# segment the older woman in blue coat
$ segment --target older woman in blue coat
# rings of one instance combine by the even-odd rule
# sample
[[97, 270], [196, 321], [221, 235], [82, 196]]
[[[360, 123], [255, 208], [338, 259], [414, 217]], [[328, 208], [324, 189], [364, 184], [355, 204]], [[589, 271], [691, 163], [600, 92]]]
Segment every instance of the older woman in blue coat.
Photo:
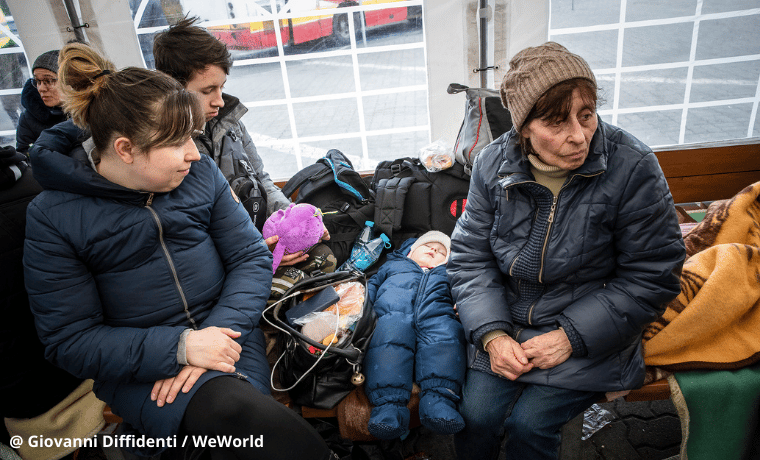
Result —
[[454, 438], [459, 459], [496, 459], [502, 437], [507, 435], [507, 459], [546, 459], [557, 458], [562, 425], [583, 411], [605, 392], [632, 389], [642, 385], [645, 371], [641, 347], [642, 328], [658, 316], [679, 291], [679, 277], [685, 253], [670, 191], [653, 152], [629, 133], [600, 121], [596, 113], [596, 80], [586, 61], [558, 44], [550, 42], [515, 54], [501, 86], [501, 98], [512, 114], [514, 128], [482, 151], [475, 163], [466, 208], [452, 235], [452, 254], [448, 269], [453, 294], [469, 345], [469, 363], [460, 411], [465, 419], [465, 429]]
[[[318, 433], [294, 413], [270, 397], [263, 334], [257, 326], [271, 288], [271, 254], [214, 162], [198, 153], [191, 135], [203, 125], [204, 118], [196, 97], [165, 74], [137, 68], [114, 71], [113, 65], [83, 44], [69, 44], [62, 51], [60, 78], [70, 93], [66, 107], [73, 119], [44, 132], [31, 150], [34, 175], [45, 190], [29, 205], [24, 260], [26, 285], [39, 334], [50, 361], [78, 377], [95, 379], [94, 393], [123, 418], [127, 432], [155, 439], [151, 444], [122, 446], [143, 457], [183, 443], [212, 436], [228, 436], [230, 447], [210, 451], [212, 458], [327, 459], [332, 455]], [[92, 148], [83, 149], [79, 126], [90, 128]]]

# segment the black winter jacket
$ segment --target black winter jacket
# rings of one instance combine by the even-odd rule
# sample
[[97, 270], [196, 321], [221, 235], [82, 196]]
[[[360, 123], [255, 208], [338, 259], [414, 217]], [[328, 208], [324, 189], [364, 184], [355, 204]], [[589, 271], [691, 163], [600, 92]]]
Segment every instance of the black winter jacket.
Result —
[[[35, 417], [49, 410], [63, 399], [81, 383], [81, 379], [76, 378], [45, 360], [43, 346], [37, 335], [24, 284], [22, 260], [27, 206], [42, 189], [33, 178], [31, 169], [26, 168], [19, 179], [7, 187], [0, 187], [0, 245], [0, 329], [0, 367], [3, 371], [0, 380], [0, 418], [28, 418]], [[0, 158], [0, 166], [4, 166], [4, 158]], [[6, 429], [0, 426], [0, 433]]]
[[16, 135], [16, 150], [21, 153], [28, 153], [29, 148], [37, 139], [43, 130], [47, 129], [67, 119], [61, 107], [47, 107], [42, 100], [34, 84], [33, 79], [29, 79], [22, 90], [21, 101], [25, 111], [20, 115]]
[[481, 151], [475, 163], [466, 208], [452, 235], [452, 257], [447, 266], [453, 293], [469, 344], [469, 366], [490, 373], [490, 362], [480, 339], [489, 331], [503, 329], [520, 343], [563, 326], [573, 344], [573, 356], [553, 369], [535, 369], [519, 377], [518, 381], [586, 391], [614, 391], [636, 388], [642, 384], [645, 372], [640, 339], [643, 326], [655, 319], [680, 291], [679, 279], [685, 251], [670, 191], [654, 154], [648, 147], [629, 134], [600, 120], [584, 165], [570, 173], [555, 200], [550, 190], [534, 181], [527, 158], [522, 155], [514, 129]]

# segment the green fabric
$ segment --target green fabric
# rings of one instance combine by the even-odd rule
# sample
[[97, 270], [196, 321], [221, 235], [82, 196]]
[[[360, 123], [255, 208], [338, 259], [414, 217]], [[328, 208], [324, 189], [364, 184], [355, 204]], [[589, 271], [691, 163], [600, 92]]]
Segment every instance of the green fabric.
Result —
[[689, 423], [689, 431], [686, 447], [688, 460], [737, 460], [750, 458], [750, 449], [756, 454], [757, 445], [756, 441], [760, 434], [758, 423], [760, 416], [760, 365], [756, 365], [735, 371], [701, 371], [677, 372], [675, 376], [683, 394], [688, 409]]

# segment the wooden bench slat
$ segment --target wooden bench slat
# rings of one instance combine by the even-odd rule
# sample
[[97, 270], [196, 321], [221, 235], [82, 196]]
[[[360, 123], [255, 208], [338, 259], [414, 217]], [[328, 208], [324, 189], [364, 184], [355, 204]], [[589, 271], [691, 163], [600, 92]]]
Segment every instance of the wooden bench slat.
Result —
[[631, 391], [624, 399], [629, 402], [634, 401], [648, 401], [670, 399], [670, 389], [666, 379], [661, 379], [646, 385], [638, 389]]

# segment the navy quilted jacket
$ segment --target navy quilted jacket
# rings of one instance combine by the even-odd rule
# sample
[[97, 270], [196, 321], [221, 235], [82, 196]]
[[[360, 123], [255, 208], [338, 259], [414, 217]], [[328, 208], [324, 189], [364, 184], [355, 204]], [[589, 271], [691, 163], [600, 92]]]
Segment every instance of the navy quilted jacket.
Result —
[[45, 190], [29, 205], [24, 255], [25, 279], [38, 332], [50, 361], [78, 377], [95, 379], [95, 393], [138, 432], [157, 438], [176, 434], [190, 396], [207, 380], [223, 373], [207, 371], [188, 394], [180, 393], [175, 401], [159, 409], [149, 398], [151, 387], [157, 380], [175, 376], [181, 368], [176, 358], [180, 333], [187, 328], [228, 327], [243, 333], [237, 340], [244, 348], [236, 365], [238, 377], [246, 379], [262, 391], [268, 393], [268, 367], [264, 353], [263, 335], [257, 326], [270, 291], [272, 257], [243, 207], [234, 200], [228, 184], [209, 156], [194, 163], [181, 185], [167, 193], [153, 194], [128, 189], [112, 183], [96, 173], [86, 161], [81, 161], [85, 151], [77, 143], [82, 132], [69, 121], [44, 132], [30, 151], [35, 177]]
[[452, 236], [452, 257], [447, 267], [453, 294], [469, 344], [469, 366], [490, 373], [490, 362], [480, 343], [484, 334], [497, 329], [507, 330], [519, 343], [563, 325], [573, 345], [573, 357], [551, 369], [535, 369], [519, 377], [518, 381], [589, 391], [612, 391], [636, 388], [643, 383], [644, 369], [640, 338], [643, 326], [655, 319], [680, 291], [679, 278], [685, 252], [670, 191], [655, 156], [648, 147], [623, 130], [599, 121], [586, 162], [569, 176], [555, 200], [549, 189], [536, 183], [518, 145], [515, 130], [507, 133], [482, 151], [475, 162], [467, 204]]

